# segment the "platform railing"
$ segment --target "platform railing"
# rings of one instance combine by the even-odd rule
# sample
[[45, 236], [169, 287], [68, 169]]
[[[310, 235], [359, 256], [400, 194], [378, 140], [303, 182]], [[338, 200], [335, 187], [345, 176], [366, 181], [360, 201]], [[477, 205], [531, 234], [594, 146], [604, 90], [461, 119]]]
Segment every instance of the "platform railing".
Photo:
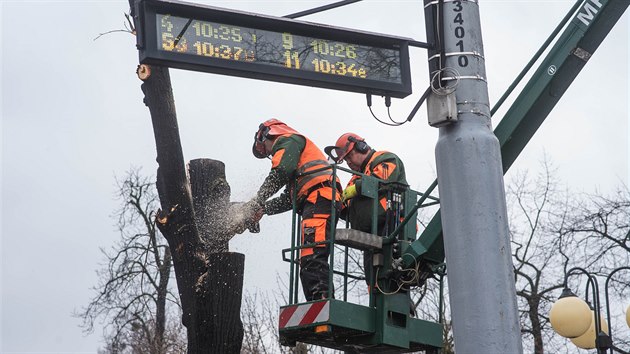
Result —
[[[289, 278], [289, 305], [298, 303], [299, 291], [299, 254], [302, 249], [315, 247], [323, 244], [328, 246], [330, 250], [329, 259], [329, 271], [328, 288], [332, 290], [334, 285], [334, 276], [342, 276], [342, 288], [337, 290], [337, 299], [341, 289], [342, 298], [344, 302], [348, 302], [348, 288], [350, 279], [357, 281], [365, 280], [365, 276], [357, 276], [350, 273], [349, 265], [350, 261], [350, 246], [336, 244], [336, 232], [339, 219], [340, 203], [335, 201], [338, 192], [333, 183], [333, 190], [330, 210], [331, 220], [329, 234], [330, 238], [324, 241], [302, 245], [301, 217], [298, 213], [296, 192], [292, 197], [292, 217], [291, 246], [282, 250], [283, 261], [290, 263]], [[403, 231], [409, 222], [416, 218], [417, 209], [439, 204], [439, 199], [430, 195], [435, 186], [431, 185], [423, 194], [408, 188], [409, 193], [405, 193], [406, 196], [417, 196], [413, 203], [405, 201], [403, 211], [404, 217], [396, 223], [394, 229], [383, 236], [383, 243], [390, 244], [401, 238]], [[353, 175], [359, 175], [362, 179], [365, 187], [370, 190], [364, 192], [363, 196], [369, 197], [373, 200], [372, 215], [372, 234], [377, 235], [379, 192], [393, 184], [380, 179], [342, 167], [336, 164], [332, 164], [329, 166], [311, 171], [303, 175], [307, 175], [331, 169], [332, 180], [337, 181], [339, 171]], [[335, 250], [340, 251], [343, 261], [342, 270], [335, 270]], [[373, 290], [376, 280], [374, 272], [370, 272], [371, 276], [367, 281], [369, 287]], [[369, 307], [375, 307], [373, 292], [369, 291]], [[407, 241], [414, 241], [417, 235], [414, 231], [412, 236], [407, 231]], [[345, 228], [350, 228], [349, 222], [345, 221]], [[412, 224], [414, 228], [417, 221]]]

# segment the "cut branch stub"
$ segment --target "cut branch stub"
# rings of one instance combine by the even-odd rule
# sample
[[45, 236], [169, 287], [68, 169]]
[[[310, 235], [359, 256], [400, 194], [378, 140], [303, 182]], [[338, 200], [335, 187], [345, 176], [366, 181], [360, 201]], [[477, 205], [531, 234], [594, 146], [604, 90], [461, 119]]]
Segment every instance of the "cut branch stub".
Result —
[[139, 64], [141, 65], [138, 65], [136, 72], [140, 80], [145, 81], [151, 76], [151, 67], [147, 65], [143, 64]]

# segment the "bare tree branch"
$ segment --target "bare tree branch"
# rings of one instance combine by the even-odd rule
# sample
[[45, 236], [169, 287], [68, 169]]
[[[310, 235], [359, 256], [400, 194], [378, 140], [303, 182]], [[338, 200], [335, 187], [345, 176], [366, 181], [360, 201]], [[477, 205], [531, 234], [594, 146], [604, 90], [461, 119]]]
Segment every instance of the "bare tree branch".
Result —
[[[100, 278], [98, 285], [94, 287], [95, 295], [90, 302], [77, 316], [83, 320], [82, 326], [86, 332], [92, 332], [96, 320], [105, 321], [104, 336], [107, 344], [106, 353], [140, 353], [159, 354], [170, 353], [168, 348], [185, 348], [185, 337], [181, 327], [176, 325], [179, 321], [181, 310], [179, 298], [168, 284], [173, 271], [169, 247], [164, 240], [158, 237], [152, 214], [157, 207], [157, 198], [154, 184], [149, 177], [141, 176], [139, 168], [130, 170], [122, 181], [117, 181], [117, 197], [122, 203], [113, 217], [117, 218], [121, 239], [110, 251], [102, 250], [105, 260], [104, 268], [97, 272]], [[168, 332], [167, 327], [177, 332]]]

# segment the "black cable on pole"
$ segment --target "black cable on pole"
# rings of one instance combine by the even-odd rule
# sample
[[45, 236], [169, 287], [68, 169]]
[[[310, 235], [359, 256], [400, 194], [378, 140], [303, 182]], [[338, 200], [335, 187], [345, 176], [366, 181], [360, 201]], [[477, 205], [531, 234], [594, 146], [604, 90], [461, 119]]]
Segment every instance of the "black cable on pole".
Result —
[[362, 0], [344, 0], [338, 2], [303, 11], [291, 14], [284, 16], [285, 18], [289, 18], [293, 19], [321, 12], [350, 4], [361, 1]]
[[368, 93], [366, 96], [367, 100], [367, 104], [371, 114], [377, 121], [383, 124], [391, 126], [398, 126], [411, 121], [419, 109], [426, 100], [432, 91], [431, 86], [429, 86], [422, 95], [419, 100], [409, 114], [406, 120], [401, 122], [397, 122], [393, 120], [390, 114], [389, 106], [392, 102], [390, 100], [388, 105], [388, 99], [386, 96], [386, 103], [389, 119], [393, 122], [391, 123], [385, 122], [378, 118], [374, 113], [371, 108], [372, 104], [371, 94]]
[[[384, 121], [378, 118], [374, 113], [371, 107], [369, 107], [369, 110], [374, 119], [378, 121], [379, 123], [390, 126], [399, 126], [405, 123], [406, 122], [396, 123], [398, 122], [391, 123]], [[391, 120], [391, 117], [390, 118]]]
[[432, 90], [430, 85], [425, 91], [419, 100], [410, 113], [406, 121], [409, 122], [411, 121], [421, 106], [428, 97]]

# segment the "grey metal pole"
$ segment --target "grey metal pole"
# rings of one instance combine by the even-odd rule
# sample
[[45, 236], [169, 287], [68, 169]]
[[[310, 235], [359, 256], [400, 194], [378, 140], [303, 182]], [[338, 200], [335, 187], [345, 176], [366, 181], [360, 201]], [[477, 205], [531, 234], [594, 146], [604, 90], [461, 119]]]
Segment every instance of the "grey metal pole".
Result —
[[449, 294], [456, 352], [460, 354], [521, 354], [522, 347], [507, 218], [500, 145], [492, 130], [478, 4], [478, 0], [424, 0], [428, 42], [434, 39], [437, 48], [429, 51], [429, 65], [434, 87], [440, 86], [440, 77], [444, 86], [456, 86], [458, 121], [440, 128], [436, 151], [436, 158], [446, 261], [448, 272]]

